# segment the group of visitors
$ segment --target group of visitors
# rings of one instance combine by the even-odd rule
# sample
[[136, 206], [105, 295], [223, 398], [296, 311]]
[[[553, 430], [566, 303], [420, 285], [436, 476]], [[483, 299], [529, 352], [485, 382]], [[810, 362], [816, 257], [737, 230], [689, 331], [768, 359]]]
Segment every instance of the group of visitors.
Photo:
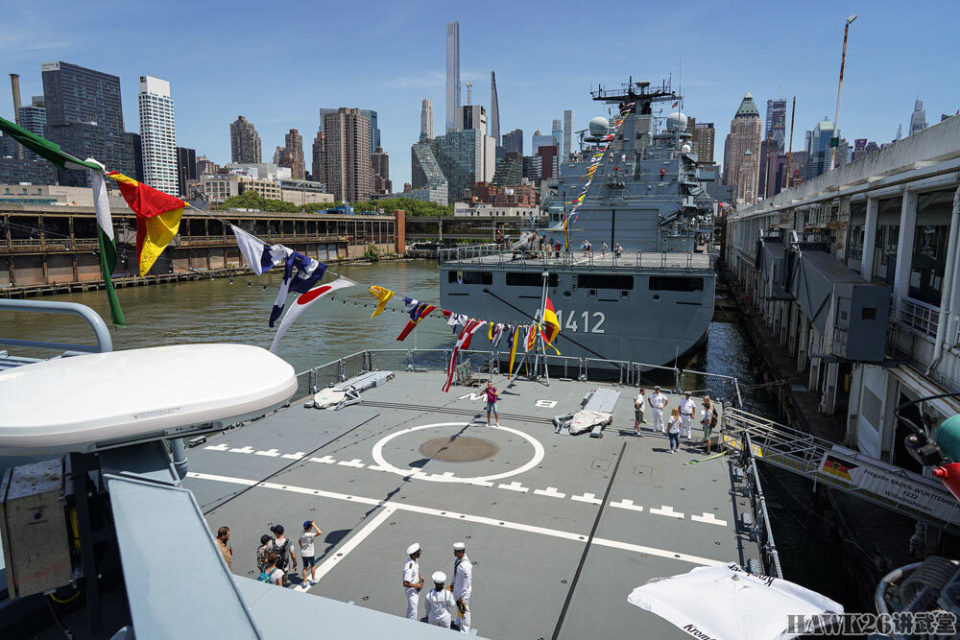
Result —
[[[618, 259], [622, 257], [623, 249], [622, 245], [618, 241], [614, 243], [613, 251], [616, 258]], [[584, 240], [581, 245], [581, 250], [589, 257], [592, 249], [592, 245], [588, 240]], [[608, 247], [607, 241], [601, 241], [601, 257], [605, 258]]]
[[[472, 564], [466, 554], [464, 542], [455, 542], [453, 546], [454, 563], [451, 584], [447, 586], [447, 575], [442, 571], [436, 571], [430, 576], [434, 586], [424, 595], [427, 623], [442, 627], [456, 629], [463, 633], [469, 633], [471, 625], [470, 599], [472, 592]], [[406, 549], [407, 557], [402, 568], [402, 584], [407, 601], [406, 618], [414, 620], [418, 619], [420, 594], [425, 582], [420, 572], [419, 560], [422, 554], [422, 547], [417, 543], [413, 543]], [[450, 611], [455, 606], [457, 610], [457, 623], [453, 622]]]
[[[681, 433], [685, 430], [687, 440], [692, 441], [692, 425], [697, 415], [696, 402], [691, 398], [691, 394], [688, 390], [675, 408], [671, 409], [668, 420], [664, 423], [664, 412], [668, 404], [667, 395], [663, 393], [660, 386], [655, 386], [649, 402], [653, 417], [653, 428], [667, 434], [669, 441], [669, 452], [674, 453], [679, 450]], [[702, 417], [700, 422], [703, 433], [703, 443], [708, 454], [711, 450], [711, 436], [718, 423], [719, 415], [717, 410], [709, 396], [703, 396]], [[644, 414], [648, 401], [645, 388], [641, 388], [634, 401], [635, 415], [634, 431], [636, 436], [642, 436], [641, 424], [645, 423]]]
[[[316, 565], [315, 538], [323, 533], [311, 519], [303, 522], [303, 531], [296, 543], [285, 537], [282, 524], [275, 524], [270, 527], [271, 535], [265, 534], [260, 537], [260, 544], [256, 553], [256, 563], [259, 581], [282, 586], [288, 586], [290, 573], [296, 574], [298, 568], [297, 553], [294, 545], [299, 546], [299, 552], [302, 562], [301, 584], [308, 584], [308, 572], [310, 577], [309, 586], [316, 585]], [[229, 544], [230, 530], [226, 525], [218, 529], [216, 541], [227, 568], [232, 571], [233, 550]]]

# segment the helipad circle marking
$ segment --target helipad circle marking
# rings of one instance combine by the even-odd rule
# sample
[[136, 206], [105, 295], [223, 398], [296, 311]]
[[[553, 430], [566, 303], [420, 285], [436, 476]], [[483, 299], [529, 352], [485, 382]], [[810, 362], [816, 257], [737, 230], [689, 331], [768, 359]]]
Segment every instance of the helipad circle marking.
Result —
[[402, 469], [391, 464], [384, 457], [382, 451], [384, 446], [394, 438], [417, 431], [431, 428], [453, 426], [467, 426], [471, 423], [457, 422], [435, 423], [411, 427], [397, 431], [386, 436], [372, 446], [372, 456], [377, 464], [386, 471], [402, 476], [415, 476], [419, 479], [436, 482], [459, 483], [470, 484], [488, 482], [518, 475], [536, 467], [543, 460], [545, 453], [542, 444], [535, 438], [519, 430], [501, 426], [491, 426], [482, 428], [508, 432], [521, 437], [530, 443], [535, 450], [532, 459], [517, 469], [493, 475], [472, 477], [440, 476], [423, 474], [421, 470], [415, 469]]

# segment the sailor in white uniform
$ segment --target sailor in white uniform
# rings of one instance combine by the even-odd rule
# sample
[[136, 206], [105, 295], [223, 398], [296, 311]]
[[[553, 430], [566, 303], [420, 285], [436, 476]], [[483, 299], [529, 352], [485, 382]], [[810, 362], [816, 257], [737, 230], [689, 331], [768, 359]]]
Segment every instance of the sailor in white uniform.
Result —
[[449, 629], [451, 624], [451, 617], [450, 608], [457, 605], [451, 592], [445, 588], [446, 574], [441, 571], [437, 571], [432, 574], [432, 579], [435, 585], [434, 589], [429, 591], [425, 596], [425, 604], [428, 621], [428, 623], [443, 627]]
[[469, 633], [471, 626], [470, 598], [472, 591], [472, 564], [465, 552], [465, 543], [458, 542], [453, 545], [455, 560], [452, 583], [450, 587], [457, 607], [461, 614], [460, 627], [461, 633]]
[[414, 543], [407, 548], [408, 559], [403, 566], [402, 575], [402, 582], [407, 601], [406, 618], [415, 620], [417, 619], [419, 599], [419, 593], [423, 585], [423, 578], [420, 574], [418, 560], [421, 554], [421, 549], [419, 543]]
[[661, 392], [661, 388], [659, 386], [655, 386], [655, 391], [650, 400], [650, 404], [653, 416], [653, 425], [654, 429], [659, 428], [662, 433], [666, 433], [663, 417], [663, 410], [667, 403], [666, 395]]
[[691, 440], [691, 432], [693, 419], [696, 414], [696, 405], [691, 397], [691, 393], [687, 391], [684, 398], [680, 403], [681, 429], [686, 429], [686, 439]]

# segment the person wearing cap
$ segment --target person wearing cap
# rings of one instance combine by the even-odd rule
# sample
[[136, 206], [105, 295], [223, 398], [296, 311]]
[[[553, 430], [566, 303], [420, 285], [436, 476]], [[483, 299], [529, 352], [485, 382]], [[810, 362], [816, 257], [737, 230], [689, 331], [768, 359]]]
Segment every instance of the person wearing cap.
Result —
[[471, 613], [469, 603], [472, 591], [472, 564], [465, 552], [465, 542], [456, 542], [453, 546], [453, 552], [456, 559], [454, 566], [452, 583], [449, 588], [452, 592], [460, 617], [460, 633], [469, 633], [471, 624]]
[[667, 398], [662, 392], [660, 386], [655, 386], [653, 394], [650, 399], [650, 405], [652, 410], [653, 420], [653, 425], [654, 429], [659, 428], [662, 433], [666, 433], [663, 417], [663, 410], [667, 403]]
[[232, 563], [233, 553], [232, 549], [228, 543], [230, 536], [230, 529], [226, 526], [222, 526], [218, 529], [217, 536], [217, 543], [224, 560], [227, 565], [229, 570], [232, 572]]
[[451, 617], [450, 608], [456, 605], [454, 598], [451, 592], [445, 588], [446, 578], [446, 574], [441, 571], [437, 571], [432, 574], [432, 579], [436, 587], [425, 595], [425, 603], [428, 623], [449, 629], [451, 624]]
[[708, 455], [711, 451], [711, 438], [713, 430], [717, 424], [719, 418], [717, 410], [709, 396], [704, 396], [703, 401], [703, 417], [701, 421], [706, 449]]
[[684, 399], [680, 401], [679, 407], [681, 420], [682, 429], [686, 429], [686, 439], [690, 441], [691, 437], [692, 422], [696, 415], [696, 405], [691, 396], [691, 394], [688, 390], [684, 395]]
[[402, 575], [402, 584], [404, 588], [407, 601], [406, 618], [413, 620], [417, 619], [419, 599], [419, 593], [423, 586], [423, 578], [420, 574], [419, 565], [419, 558], [421, 555], [421, 548], [418, 543], [414, 543], [407, 548], [408, 559], [403, 566]]
[[307, 570], [310, 569], [310, 586], [315, 585], [315, 574], [316, 570], [314, 537], [323, 533], [311, 519], [303, 523], [303, 532], [299, 539], [299, 543], [303, 566], [302, 571], [302, 582], [306, 584], [307, 578]]
[[273, 550], [272, 539], [270, 535], [265, 534], [260, 537], [260, 545], [257, 550], [257, 568], [262, 573], [267, 565], [267, 558], [269, 553]]
[[284, 537], [284, 527], [279, 524], [271, 526], [270, 530], [274, 533], [273, 550], [277, 553], [278, 559], [276, 566], [284, 573], [284, 584], [286, 587], [287, 577], [287, 564], [289, 555], [292, 566], [292, 572], [297, 572], [297, 561], [294, 549], [290, 540]]

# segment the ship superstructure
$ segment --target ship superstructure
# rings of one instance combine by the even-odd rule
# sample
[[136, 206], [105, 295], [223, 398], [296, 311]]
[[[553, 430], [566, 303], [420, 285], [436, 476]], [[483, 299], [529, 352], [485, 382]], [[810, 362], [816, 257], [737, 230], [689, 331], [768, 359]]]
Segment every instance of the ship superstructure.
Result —
[[659, 366], [673, 361], [703, 340], [713, 313], [715, 282], [714, 260], [709, 253], [713, 206], [703, 187], [698, 161], [690, 146], [686, 117], [678, 111], [666, 117], [660, 128], [652, 106], [660, 102], [679, 103], [680, 97], [665, 84], [658, 88], [631, 81], [617, 91], [599, 89], [591, 94], [595, 100], [616, 105], [619, 115], [615, 126], [604, 118], [594, 118], [577, 154], [561, 166], [556, 195], [545, 204], [552, 222], [520, 246], [496, 245], [446, 250], [440, 255], [440, 293], [443, 306], [468, 315], [521, 323], [535, 317], [544, 286], [556, 309], [563, 328], [558, 348], [568, 356], [625, 360]]

